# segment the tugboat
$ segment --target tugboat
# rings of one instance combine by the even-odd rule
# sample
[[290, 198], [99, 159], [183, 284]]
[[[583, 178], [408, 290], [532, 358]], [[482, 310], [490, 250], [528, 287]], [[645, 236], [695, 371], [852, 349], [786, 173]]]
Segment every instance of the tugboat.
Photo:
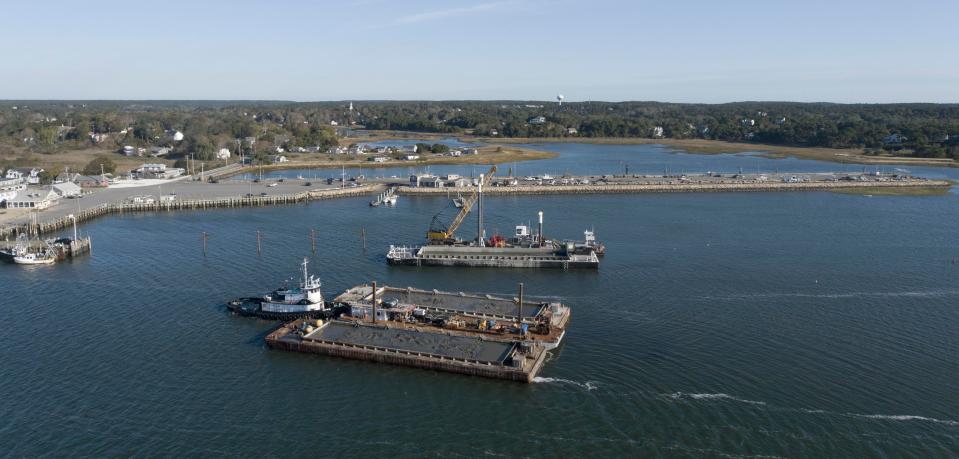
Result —
[[309, 274], [307, 268], [309, 261], [304, 257], [303, 264], [303, 280], [298, 288], [281, 288], [260, 297], [248, 297], [235, 299], [228, 303], [228, 309], [232, 312], [244, 316], [249, 316], [272, 320], [294, 320], [300, 318], [328, 318], [334, 314], [333, 308], [324, 301], [321, 291], [321, 283], [319, 279]]

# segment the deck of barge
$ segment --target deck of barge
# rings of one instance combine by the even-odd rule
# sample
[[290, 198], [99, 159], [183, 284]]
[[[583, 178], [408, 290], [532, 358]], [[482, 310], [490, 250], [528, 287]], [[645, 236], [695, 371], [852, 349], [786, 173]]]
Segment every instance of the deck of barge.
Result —
[[266, 337], [267, 344], [272, 348], [399, 365], [492, 378], [525, 382], [530, 383], [542, 367], [547, 353], [544, 347], [512, 341], [495, 341], [460, 333], [363, 324], [353, 322], [333, 321], [324, 323], [314, 329], [304, 329], [310, 322], [298, 320], [281, 327]]
[[302, 340], [334, 342], [359, 346], [366, 346], [466, 360], [488, 363], [503, 364], [515, 347], [515, 343], [479, 340], [471, 337], [451, 335], [399, 328], [360, 326], [345, 322], [333, 321], [304, 336]]
[[[489, 295], [470, 294], [422, 290], [411, 288], [402, 288], [383, 286], [377, 290], [377, 297], [381, 299], [395, 298], [404, 304], [410, 304], [433, 311], [462, 314], [479, 317], [489, 317], [513, 320], [519, 320], [520, 312], [523, 320], [529, 320], [543, 313], [548, 306], [540, 302], [523, 301], [522, 312], [520, 310], [517, 299], [497, 297]], [[371, 302], [372, 288], [367, 285], [353, 287], [337, 297], [334, 301], [343, 303], [366, 302]]]
[[448, 246], [442, 245], [428, 245], [416, 247], [391, 246], [387, 254], [388, 263], [396, 265], [427, 266], [489, 267], [496, 268], [543, 268], [566, 269], [599, 269], [599, 258], [592, 252], [585, 254], [565, 253], [555, 249], [545, 248]]

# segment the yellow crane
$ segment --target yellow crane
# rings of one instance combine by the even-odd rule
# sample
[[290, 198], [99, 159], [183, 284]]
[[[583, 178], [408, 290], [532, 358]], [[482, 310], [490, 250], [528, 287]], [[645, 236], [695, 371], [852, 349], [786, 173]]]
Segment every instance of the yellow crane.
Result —
[[[476, 187], [465, 199], [459, 212], [454, 218], [452, 222], [449, 226], [444, 226], [440, 220], [440, 213], [434, 216], [427, 234], [427, 238], [431, 244], [443, 244], [455, 242], [454, 233], [463, 222], [477, 200], [479, 187]], [[481, 186], [486, 188], [492, 182], [492, 178], [497, 169], [496, 165], [492, 165], [488, 172], [483, 176]]]

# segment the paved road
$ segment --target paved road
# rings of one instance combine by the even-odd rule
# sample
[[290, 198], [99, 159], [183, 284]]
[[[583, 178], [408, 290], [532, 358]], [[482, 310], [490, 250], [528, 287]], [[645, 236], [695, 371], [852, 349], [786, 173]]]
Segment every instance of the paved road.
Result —
[[[262, 192], [270, 195], [291, 194], [311, 190], [318, 190], [339, 188], [339, 184], [327, 185], [325, 180], [315, 181], [292, 179], [285, 179], [284, 182], [265, 181], [258, 183], [246, 180], [226, 180], [214, 183], [185, 180], [172, 181], [161, 185], [126, 188], [114, 188], [98, 189], [81, 198], [63, 199], [56, 205], [39, 213], [40, 220], [53, 220], [84, 209], [108, 203], [125, 201], [135, 196], [152, 195], [155, 199], [162, 194], [176, 193], [177, 199], [209, 199], [231, 197], [244, 197], [248, 192], [258, 197]], [[16, 209], [0, 209], [0, 226], [26, 223], [31, 219], [30, 212]], [[275, 182], [276, 186], [268, 186]]]

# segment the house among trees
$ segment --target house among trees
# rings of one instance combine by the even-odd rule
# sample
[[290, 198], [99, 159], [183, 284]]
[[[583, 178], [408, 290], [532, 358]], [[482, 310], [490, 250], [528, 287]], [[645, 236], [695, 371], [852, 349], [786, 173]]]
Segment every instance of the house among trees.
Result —
[[221, 160], [225, 160], [230, 158], [231, 154], [230, 150], [226, 148], [220, 148], [218, 152], [216, 154], [216, 158]]
[[887, 136], [883, 139], [883, 144], [900, 144], [908, 139], [907, 138], [897, 133], [894, 133]]
[[45, 171], [41, 168], [12, 168], [7, 170], [5, 177], [8, 179], [18, 179], [27, 184], [40, 184], [40, 179], [39, 174]]
[[538, 116], [528, 120], [528, 124], [533, 125], [538, 125], [545, 124], [547, 119], [543, 116]]
[[102, 176], [80, 175], [75, 178], [74, 181], [76, 184], [83, 188], [91, 188], [108, 187], [108, 180]]
[[656, 126], [652, 128], [652, 136], [655, 138], [662, 138], [664, 135], [664, 128], [661, 126]]

